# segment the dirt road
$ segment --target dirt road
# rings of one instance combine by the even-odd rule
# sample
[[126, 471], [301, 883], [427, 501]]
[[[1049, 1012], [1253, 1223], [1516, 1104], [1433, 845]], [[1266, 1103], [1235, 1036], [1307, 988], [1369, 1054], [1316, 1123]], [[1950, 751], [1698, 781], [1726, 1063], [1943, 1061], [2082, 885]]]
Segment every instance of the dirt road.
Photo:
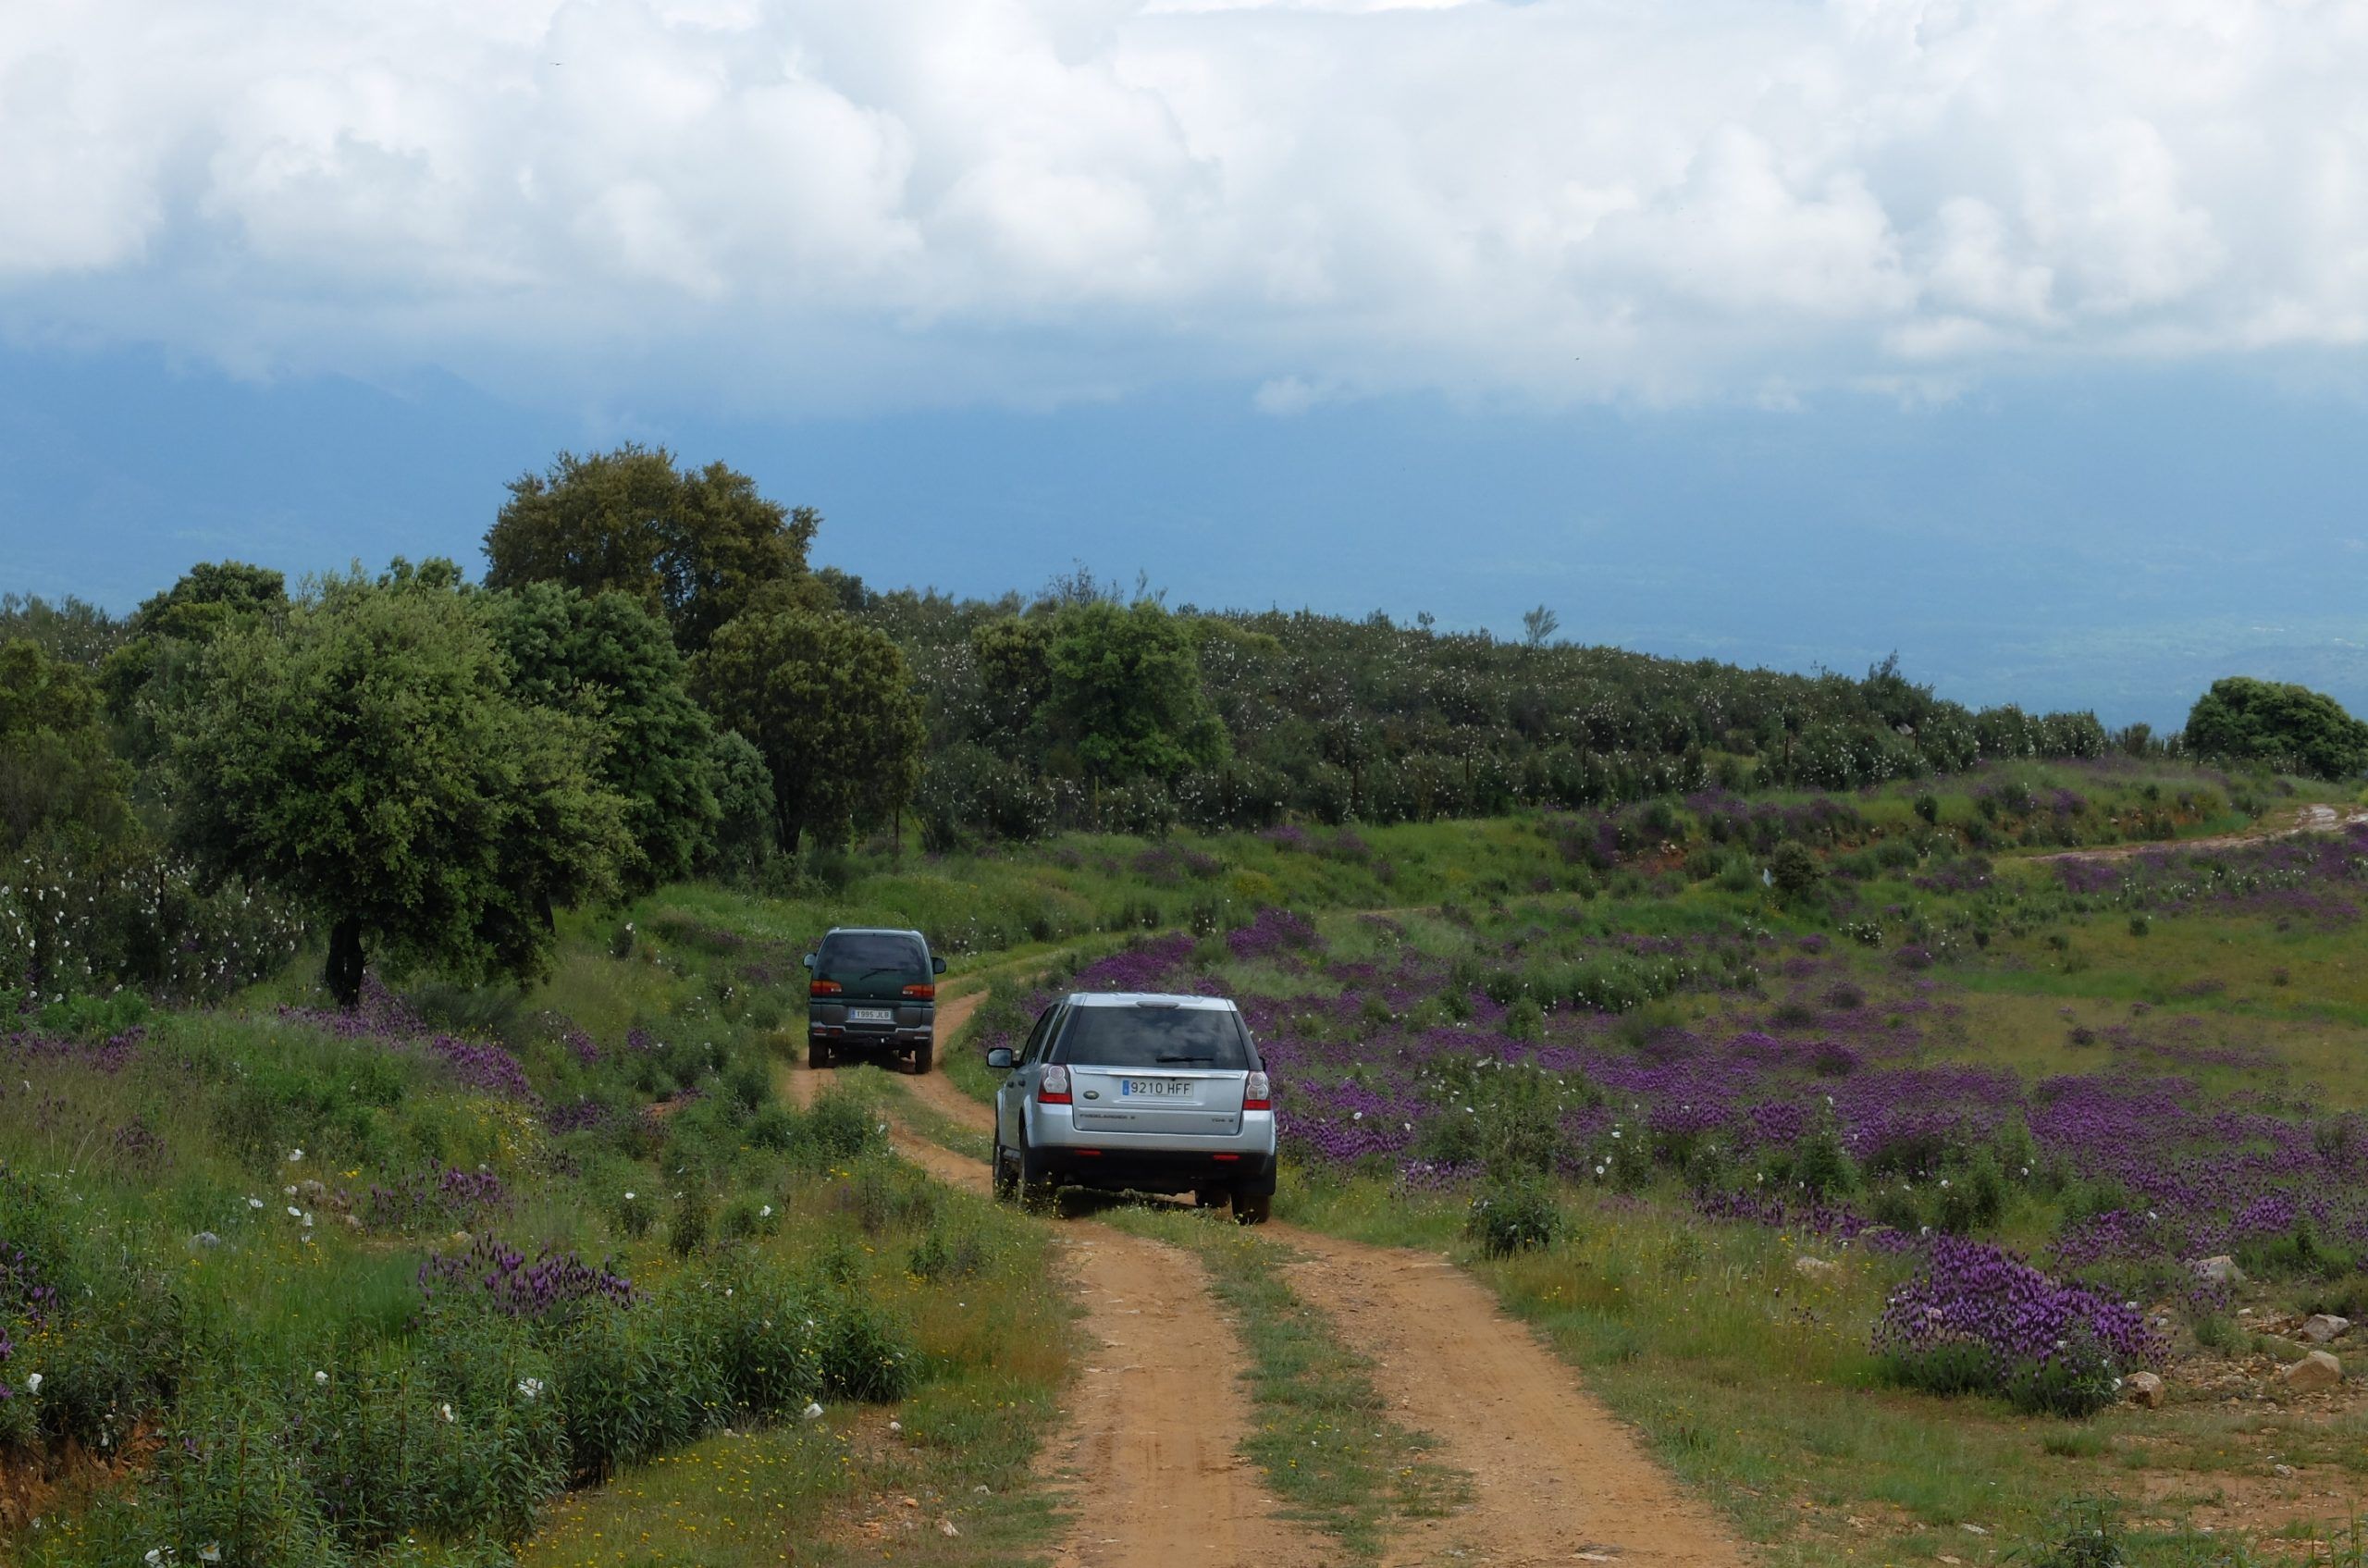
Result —
[[[1529, 1330], [1502, 1313], [1483, 1288], [1443, 1257], [1416, 1251], [1375, 1247], [1276, 1224], [1264, 1233], [1294, 1254], [1286, 1264], [1289, 1283], [1373, 1363], [1371, 1380], [1409, 1426], [1438, 1438], [1437, 1458], [1473, 1475], [1471, 1503], [1446, 1518], [1405, 1523], [1385, 1550], [1385, 1568], [1452, 1563], [1510, 1568], [1599, 1561], [1697, 1568], [1744, 1564], [1748, 1555], [1708, 1508], [1681, 1492], [1635, 1438]], [[1257, 1564], [1268, 1568], [1338, 1561], [1336, 1547], [1275, 1519], [1272, 1500], [1236, 1451], [1251, 1413], [1229, 1369], [1240, 1360], [1194, 1259], [1178, 1250], [1077, 1219], [1064, 1227], [1092, 1337], [1102, 1345], [1072, 1404], [1067, 1473], [1092, 1482], [1071, 1489], [1075, 1523], [1063, 1564]], [[898, 1128], [895, 1146], [936, 1177], [977, 1191], [988, 1189], [986, 1167]], [[924, 1103], [957, 1125], [991, 1133], [993, 1114], [938, 1072], [902, 1080]], [[945, 1045], [982, 998], [972, 995], [940, 1007], [941, 1061]], [[810, 1101], [816, 1077], [798, 1068], [792, 1093]]]
[[[1215, 1305], [1199, 1261], [1186, 1251], [1099, 1226], [1079, 1225], [1064, 1232], [1061, 1248], [1091, 1344], [1054, 1451], [1070, 1527], [1054, 1562], [1061, 1568], [1317, 1568], [1347, 1561], [1344, 1553], [1303, 1526], [1284, 1519], [1257, 1471], [1237, 1451], [1253, 1418], [1233, 1370], [1243, 1359], [1236, 1338]], [[984, 1193], [989, 1186], [987, 1168], [898, 1128], [893, 1139], [899, 1153], [947, 1183]], [[980, 1123], [983, 1110], [935, 1072], [909, 1082], [933, 1103], [957, 1108], [966, 1126]], [[938, 1009], [940, 1053], [984, 998], [975, 995], [951, 1000]], [[799, 1065], [790, 1074], [790, 1093], [809, 1105], [826, 1075]]]
[[2157, 851], [2202, 851], [2240, 846], [2306, 834], [2331, 833], [2368, 822], [2368, 808], [2341, 809], [2316, 803], [2300, 808], [2291, 820], [2277, 827], [2259, 824], [2243, 832], [2183, 840], [2139, 842], [2029, 857], [2029, 860], [2040, 863], [2066, 861], [2117, 861]]

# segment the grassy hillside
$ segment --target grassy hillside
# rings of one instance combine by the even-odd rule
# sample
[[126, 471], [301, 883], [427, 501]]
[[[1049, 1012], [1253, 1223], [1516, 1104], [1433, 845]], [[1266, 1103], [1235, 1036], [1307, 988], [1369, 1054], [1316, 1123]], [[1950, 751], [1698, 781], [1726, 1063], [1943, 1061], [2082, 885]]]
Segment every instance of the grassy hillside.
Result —
[[[798, 1561], [1005, 1562], [1049, 1540], [1050, 1502], [1025, 1479], [1067, 1369], [1060, 1336], [1011, 1330], [1063, 1319], [1043, 1225], [928, 1183], [884, 1150], [877, 1076], [859, 1072], [803, 1112], [776, 1095], [773, 1070], [801, 1021], [799, 954], [831, 922], [919, 923], [955, 961], [949, 988], [994, 987], [972, 1044], [1017, 1027], [1034, 991], [1069, 979], [1218, 989], [1243, 998], [1279, 1075], [1290, 1144], [1282, 1213], [1364, 1236], [1450, 1244], [1781, 1562], [1962, 1558], [2051, 1538], [2066, 1498], [2129, 1499], [2132, 1562], [2233, 1561], [2217, 1542], [2284, 1529], [2319, 1492], [2358, 1493], [2362, 1414], [2348, 1394], [2285, 1398], [2271, 1377], [2302, 1310], [2363, 1307], [2367, 972], [2353, 957], [2368, 845], [2348, 834], [2103, 860], [2047, 860], [2066, 846], [2207, 835], [2337, 796], [2151, 762], [1999, 767], [1931, 786], [1743, 801], [1710, 794], [1599, 814], [1146, 839], [1074, 835], [1022, 851], [836, 860], [793, 899], [682, 885], [606, 916], [565, 919], [554, 972], [535, 989], [376, 988], [358, 1016], [323, 1011], [306, 961], [212, 1009], [76, 1000], [22, 1019], [0, 1100], [1, 1521], [18, 1562], [412, 1562], [716, 1563]], [[2135, 1301], [2134, 1354], [2169, 1373], [2168, 1411], [2101, 1403], [2122, 1364], [1954, 1363], [1875, 1327], [1904, 1290], [1973, 1302], [1995, 1255], [1936, 1248], [1935, 1236], [2028, 1256], [2078, 1314]], [[1492, 1256], [1485, 1216], [1517, 1203], [1560, 1239]], [[870, 1504], [906, 1495], [919, 1528], [866, 1534]], [[2252, 1283], [2205, 1290], [2188, 1265], [2224, 1251]], [[1252, 1303], [1266, 1289], [1246, 1257], [1230, 1287]], [[959, 1082], [987, 1083], [974, 1049], [948, 1063]]]

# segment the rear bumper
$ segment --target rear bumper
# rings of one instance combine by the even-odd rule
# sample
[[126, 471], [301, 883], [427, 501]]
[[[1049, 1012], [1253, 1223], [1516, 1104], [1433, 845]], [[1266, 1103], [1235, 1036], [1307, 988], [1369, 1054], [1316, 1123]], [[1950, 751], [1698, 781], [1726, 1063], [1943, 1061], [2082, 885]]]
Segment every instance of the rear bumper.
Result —
[[1027, 1131], [1030, 1151], [1049, 1177], [1065, 1183], [1113, 1190], [1174, 1192], [1215, 1186], [1252, 1193], [1273, 1193], [1276, 1182], [1276, 1129], [1271, 1112], [1248, 1112], [1238, 1133], [1208, 1138], [1087, 1130], [1074, 1128], [1066, 1107], [1031, 1105]]
[[906, 1050], [931, 1043], [934, 1033], [933, 1023], [917, 1025], [830, 1025], [809, 1024], [808, 1043], [820, 1043], [837, 1048], [867, 1048]]
[[1035, 1150], [1048, 1177], [1059, 1183], [1107, 1190], [1173, 1193], [1205, 1188], [1221, 1188], [1255, 1194], [1272, 1194], [1276, 1184], [1274, 1157], [1215, 1152], [1079, 1148]]

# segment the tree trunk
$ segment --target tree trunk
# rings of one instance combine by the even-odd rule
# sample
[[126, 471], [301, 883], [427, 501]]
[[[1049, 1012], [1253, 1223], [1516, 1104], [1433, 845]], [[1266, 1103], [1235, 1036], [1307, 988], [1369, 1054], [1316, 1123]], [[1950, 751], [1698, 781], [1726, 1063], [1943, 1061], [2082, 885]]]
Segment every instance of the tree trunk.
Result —
[[339, 1007], [352, 1012], [358, 1005], [364, 971], [364, 956], [359, 920], [346, 917], [332, 924], [324, 981]]

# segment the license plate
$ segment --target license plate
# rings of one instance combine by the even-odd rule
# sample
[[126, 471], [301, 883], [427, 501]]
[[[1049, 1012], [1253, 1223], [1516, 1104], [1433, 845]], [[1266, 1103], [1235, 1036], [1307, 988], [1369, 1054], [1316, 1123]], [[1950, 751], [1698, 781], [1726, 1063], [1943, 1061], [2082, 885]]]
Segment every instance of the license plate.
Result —
[[849, 1009], [848, 1018], [851, 1022], [863, 1023], [892, 1023], [894, 1016], [891, 1008], [854, 1007]]
[[1122, 1098], [1178, 1098], [1190, 1096], [1194, 1089], [1193, 1080], [1170, 1079], [1122, 1079], [1120, 1082]]

